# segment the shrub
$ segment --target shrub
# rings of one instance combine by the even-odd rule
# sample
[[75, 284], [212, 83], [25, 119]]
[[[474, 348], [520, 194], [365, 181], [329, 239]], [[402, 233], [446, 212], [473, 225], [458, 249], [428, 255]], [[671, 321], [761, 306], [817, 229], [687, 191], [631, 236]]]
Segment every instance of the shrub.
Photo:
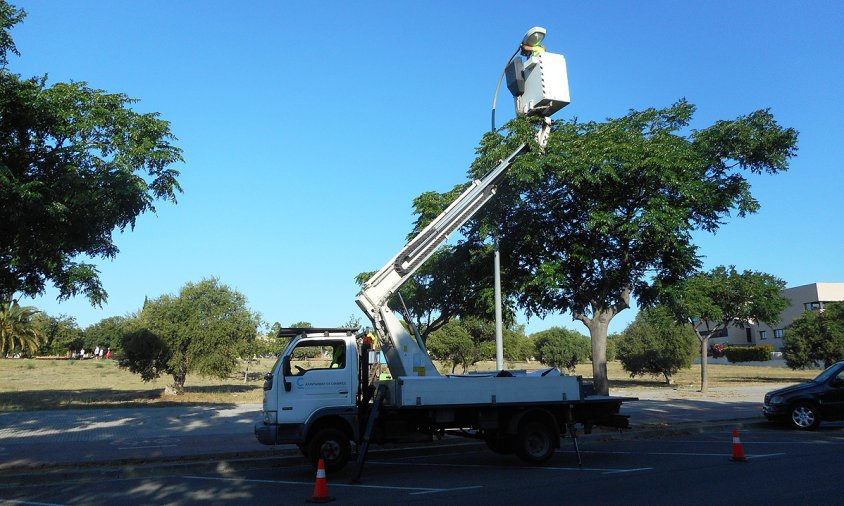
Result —
[[663, 376], [669, 385], [673, 376], [681, 369], [689, 368], [696, 353], [697, 339], [689, 326], [678, 324], [668, 310], [662, 307], [657, 307], [640, 312], [633, 323], [628, 326], [617, 340], [617, 354], [623, 368], [633, 377], [646, 375]]
[[575, 331], [557, 327], [552, 328], [532, 335], [535, 341], [537, 357], [541, 363], [554, 367], [574, 372], [576, 365], [580, 362], [587, 360], [591, 352], [590, 339]]
[[795, 320], [789, 328], [783, 344], [782, 352], [788, 366], [793, 369], [802, 369], [814, 367], [816, 363], [823, 363], [825, 367], [844, 359], [844, 302], [826, 304], [824, 311], [808, 311]]
[[726, 345], [722, 343], [718, 343], [710, 346], [709, 351], [710, 355], [715, 358], [720, 358], [725, 356]]
[[761, 346], [744, 346], [740, 347], [736, 346], [727, 346], [724, 351], [725, 355], [729, 361], [735, 363], [740, 362], [763, 361], [767, 361], [771, 360], [771, 354], [774, 350], [773, 346], [767, 345]]

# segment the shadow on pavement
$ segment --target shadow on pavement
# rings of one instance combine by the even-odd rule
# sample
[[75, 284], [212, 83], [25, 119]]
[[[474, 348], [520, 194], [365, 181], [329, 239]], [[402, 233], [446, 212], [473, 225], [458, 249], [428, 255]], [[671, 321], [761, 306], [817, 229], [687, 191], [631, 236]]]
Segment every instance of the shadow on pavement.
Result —
[[756, 418], [760, 421], [764, 419], [761, 413], [761, 402], [734, 401], [726, 400], [717, 401], [709, 400], [683, 399], [672, 399], [670, 400], [641, 400], [623, 404], [621, 413], [630, 415], [630, 422], [633, 427], [648, 425], [672, 424], [688, 422], [697, 422], [730, 420], [742, 418]]

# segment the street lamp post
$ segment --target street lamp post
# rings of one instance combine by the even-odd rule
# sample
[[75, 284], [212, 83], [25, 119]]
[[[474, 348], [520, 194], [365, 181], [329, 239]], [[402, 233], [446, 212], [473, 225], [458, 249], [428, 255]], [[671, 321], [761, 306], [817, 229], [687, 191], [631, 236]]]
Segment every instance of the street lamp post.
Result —
[[[570, 103], [569, 91], [565, 60], [562, 55], [545, 53], [545, 48], [541, 46], [546, 34], [546, 29], [542, 27], [534, 27], [526, 32], [519, 46], [507, 62], [496, 87], [492, 108], [491, 119], [492, 131], [496, 131], [495, 116], [498, 94], [502, 80], [507, 76], [507, 87], [515, 99], [516, 114], [527, 114], [547, 117]], [[496, 364], [498, 370], [504, 369], [503, 352], [503, 326], [499, 243], [497, 234], [494, 239], [494, 275], [495, 309]], [[527, 64], [517, 57], [520, 54], [528, 58]]]

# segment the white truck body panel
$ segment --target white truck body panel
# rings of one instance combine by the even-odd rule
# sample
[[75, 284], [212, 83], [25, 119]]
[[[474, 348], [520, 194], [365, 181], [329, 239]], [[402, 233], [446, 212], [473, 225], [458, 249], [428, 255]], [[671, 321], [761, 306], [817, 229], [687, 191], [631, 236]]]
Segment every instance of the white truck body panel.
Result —
[[580, 400], [580, 383], [575, 376], [530, 376], [512, 377], [478, 376], [402, 377], [394, 379], [387, 384], [389, 394], [385, 401], [386, 405], [398, 407], [423, 406], [521, 404], [534, 402], [575, 401]]

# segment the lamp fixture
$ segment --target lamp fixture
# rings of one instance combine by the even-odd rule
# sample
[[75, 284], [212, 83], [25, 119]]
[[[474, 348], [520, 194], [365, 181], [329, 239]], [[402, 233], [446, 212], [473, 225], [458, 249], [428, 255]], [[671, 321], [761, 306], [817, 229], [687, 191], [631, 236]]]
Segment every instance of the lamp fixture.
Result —
[[546, 33], [546, 29], [542, 27], [536, 26], [527, 31], [522, 40], [522, 45], [527, 46], [537, 46], [541, 44], [545, 37]]

